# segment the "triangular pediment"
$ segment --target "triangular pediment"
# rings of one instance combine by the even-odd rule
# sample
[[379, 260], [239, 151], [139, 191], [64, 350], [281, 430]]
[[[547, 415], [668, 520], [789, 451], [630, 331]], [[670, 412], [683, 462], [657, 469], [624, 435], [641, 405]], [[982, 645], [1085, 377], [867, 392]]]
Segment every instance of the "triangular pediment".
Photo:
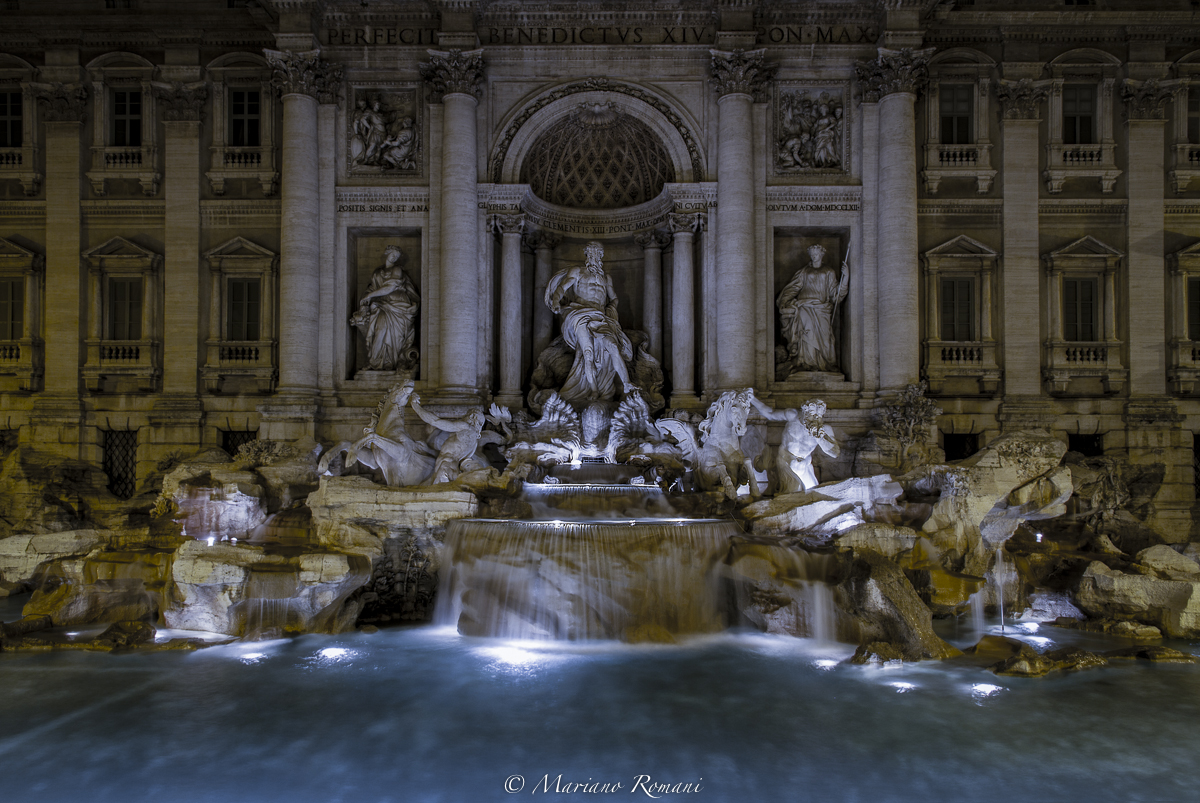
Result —
[[1200, 241], [1199, 241], [1179, 251], [1175, 252], [1174, 256], [1179, 257], [1195, 257], [1200, 256]]
[[1109, 258], [1122, 256], [1122, 253], [1089, 235], [1087, 235], [1047, 255], [1052, 259], [1066, 257], [1100, 257]]
[[216, 257], [239, 257], [272, 258], [277, 255], [268, 249], [242, 237], [238, 236], [206, 252], [204, 256], [209, 259]]
[[928, 257], [953, 257], [957, 256], [968, 257], [996, 257], [997, 253], [986, 245], [965, 235], [960, 235], [924, 253]]
[[0, 259], [9, 260], [33, 260], [37, 255], [33, 252], [11, 241], [0, 237]]
[[159, 255], [122, 237], [117, 236], [96, 247], [82, 253], [85, 258], [106, 257], [132, 257], [155, 258]]

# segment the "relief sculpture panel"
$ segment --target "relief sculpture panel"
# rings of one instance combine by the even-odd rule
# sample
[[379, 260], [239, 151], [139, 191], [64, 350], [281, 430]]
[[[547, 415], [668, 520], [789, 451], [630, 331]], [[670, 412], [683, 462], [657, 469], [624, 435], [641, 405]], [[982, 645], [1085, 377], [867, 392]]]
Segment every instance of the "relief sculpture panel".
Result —
[[351, 89], [352, 103], [346, 115], [348, 127], [346, 163], [348, 173], [370, 175], [416, 175], [420, 173], [421, 155], [421, 126], [419, 97], [416, 88], [381, 88], [357, 86]]
[[778, 82], [775, 88], [773, 123], [775, 144], [774, 161], [775, 174], [782, 176], [817, 173], [846, 173], [849, 169], [850, 155], [846, 99], [848, 95], [848, 87], [842, 84], [814, 84], [798, 82]]

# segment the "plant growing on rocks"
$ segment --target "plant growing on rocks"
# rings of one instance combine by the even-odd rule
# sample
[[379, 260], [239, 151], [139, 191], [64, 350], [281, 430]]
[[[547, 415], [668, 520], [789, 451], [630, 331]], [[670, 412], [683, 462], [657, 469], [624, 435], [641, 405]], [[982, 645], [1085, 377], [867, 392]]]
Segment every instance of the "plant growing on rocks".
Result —
[[[881, 419], [883, 435], [899, 442], [901, 465], [906, 470], [917, 464], [930, 462], [933, 456], [925, 449], [929, 428], [943, 411], [926, 397], [927, 383], [922, 381], [918, 384], [910, 384], [900, 393], [895, 402], [882, 408]], [[918, 452], [914, 461], [913, 451]]]
[[242, 445], [238, 450], [234, 458], [234, 466], [237, 470], [244, 471], [263, 466], [268, 466], [297, 456], [296, 450], [289, 444], [283, 442], [270, 440], [253, 440]]

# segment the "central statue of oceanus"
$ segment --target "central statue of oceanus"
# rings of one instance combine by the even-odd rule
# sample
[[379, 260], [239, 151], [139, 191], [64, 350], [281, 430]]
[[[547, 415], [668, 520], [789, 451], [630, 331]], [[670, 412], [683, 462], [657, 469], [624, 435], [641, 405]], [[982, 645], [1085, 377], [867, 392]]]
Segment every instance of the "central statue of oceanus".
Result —
[[641, 332], [623, 330], [617, 312], [618, 299], [611, 278], [603, 268], [603, 245], [593, 240], [585, 245], [585, 264], [568, 267], [554, 274], [547, 286], [544, 300], [551, 311], [560, 317], [561, 333], [540, 356], [533, 376], [530, 406], [537, 411], [553, 391], [562, 399], [579, 408], [595, 402], [611, 402], [640, 390], [652, 410], [661, 409], [662, 369], [646, 349], [646, 335]]

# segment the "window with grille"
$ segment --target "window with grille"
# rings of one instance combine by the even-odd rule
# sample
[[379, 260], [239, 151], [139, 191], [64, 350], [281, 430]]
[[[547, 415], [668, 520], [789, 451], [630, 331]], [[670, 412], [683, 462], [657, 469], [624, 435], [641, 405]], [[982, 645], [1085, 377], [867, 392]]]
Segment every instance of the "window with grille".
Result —
[[942, 278], [941, 283], [941, 319], [940, 336], [943, 341], [973, 341], [974, 321], [974, 279], [969, 277], [956, 278]]
[[1082, 455], [1086, 457], [1099, 457], [1104, 455], [1103, 434], [1077, 434], [1068, 434], [1068, 450]]
[[131, 9], [136, 8], [136, 4], [135, 0], [105, 0], [105, 9]]
[[1187, 98], [1187, 139], [1189, 144], [1200, 144], [1200, 87], [1196, 91], [1189, 90]]
[[21, 147], [23, 142], [22, 112], [23, 114], [22, 97], [20, 91], [0, 91], [0, 147], [13, 148]]
[[1063, 144], [1094, 144], [1096, 94], [1094, 85], [1065, 85], [1063, 89], [1062, 103], [1063, 107]]
[[0, 340], [19, 340], [23, 334], [24, 290], [24, 278], [0, 278]]
[[238, 278], [227, 280], [227, 341], [256, 341], [260, 339], [260, 296], [261, 280], [257, 278]]
[[947, 461], [962, 460], [974, 454], [979, 449], [979, 438], [978, 433], [943, 433], [943, 447]]
[[142, 335], [143, 278], [139, 277], [110, 277], [108, 280], [107, 335], [108, 340], [125, 341], [141, 340]]
[[971, 85], [940, 85], [939, 92], [940, 118], [941, 122], [940, 140], [941, 144], [973, 144], [972, 116], [973, 90]]
[[258, 434], [256, 430], [243, 431], [235, 430], [221, 430], [222, 445], [222, 449], [231, 456], [236, 456], [238, 451], [243, 445], [257, 440]]
[[140, 147], [142, 143], [142, 100], [141, 89], [127, 91], [121, 90], [112, 93], [112, 138], [111, 145], [117, 147]]
[[123, 499], [133, 498], [136, 486], [137, 430], [110, 430], [104, 432], [103, 455], [103, 468], [109, 480], [108, 489], [117, 497]]
[[1200, 277], [1190, 277], [1187, 281], [1187, 327], [1188, 339], [1194, 341], [1200, 340]]
[[230, 95], [230, 124], [229, 145], [236, 147], [256, 147], [261, 145], [260, 126], [261, 119], [259, 90], [231, 90]]
[[1063, 340], [1088, 342], [1097, 340], [1098, 298], [1098, 281], [1094, 278], [1064, 278], [1063, 283]]

